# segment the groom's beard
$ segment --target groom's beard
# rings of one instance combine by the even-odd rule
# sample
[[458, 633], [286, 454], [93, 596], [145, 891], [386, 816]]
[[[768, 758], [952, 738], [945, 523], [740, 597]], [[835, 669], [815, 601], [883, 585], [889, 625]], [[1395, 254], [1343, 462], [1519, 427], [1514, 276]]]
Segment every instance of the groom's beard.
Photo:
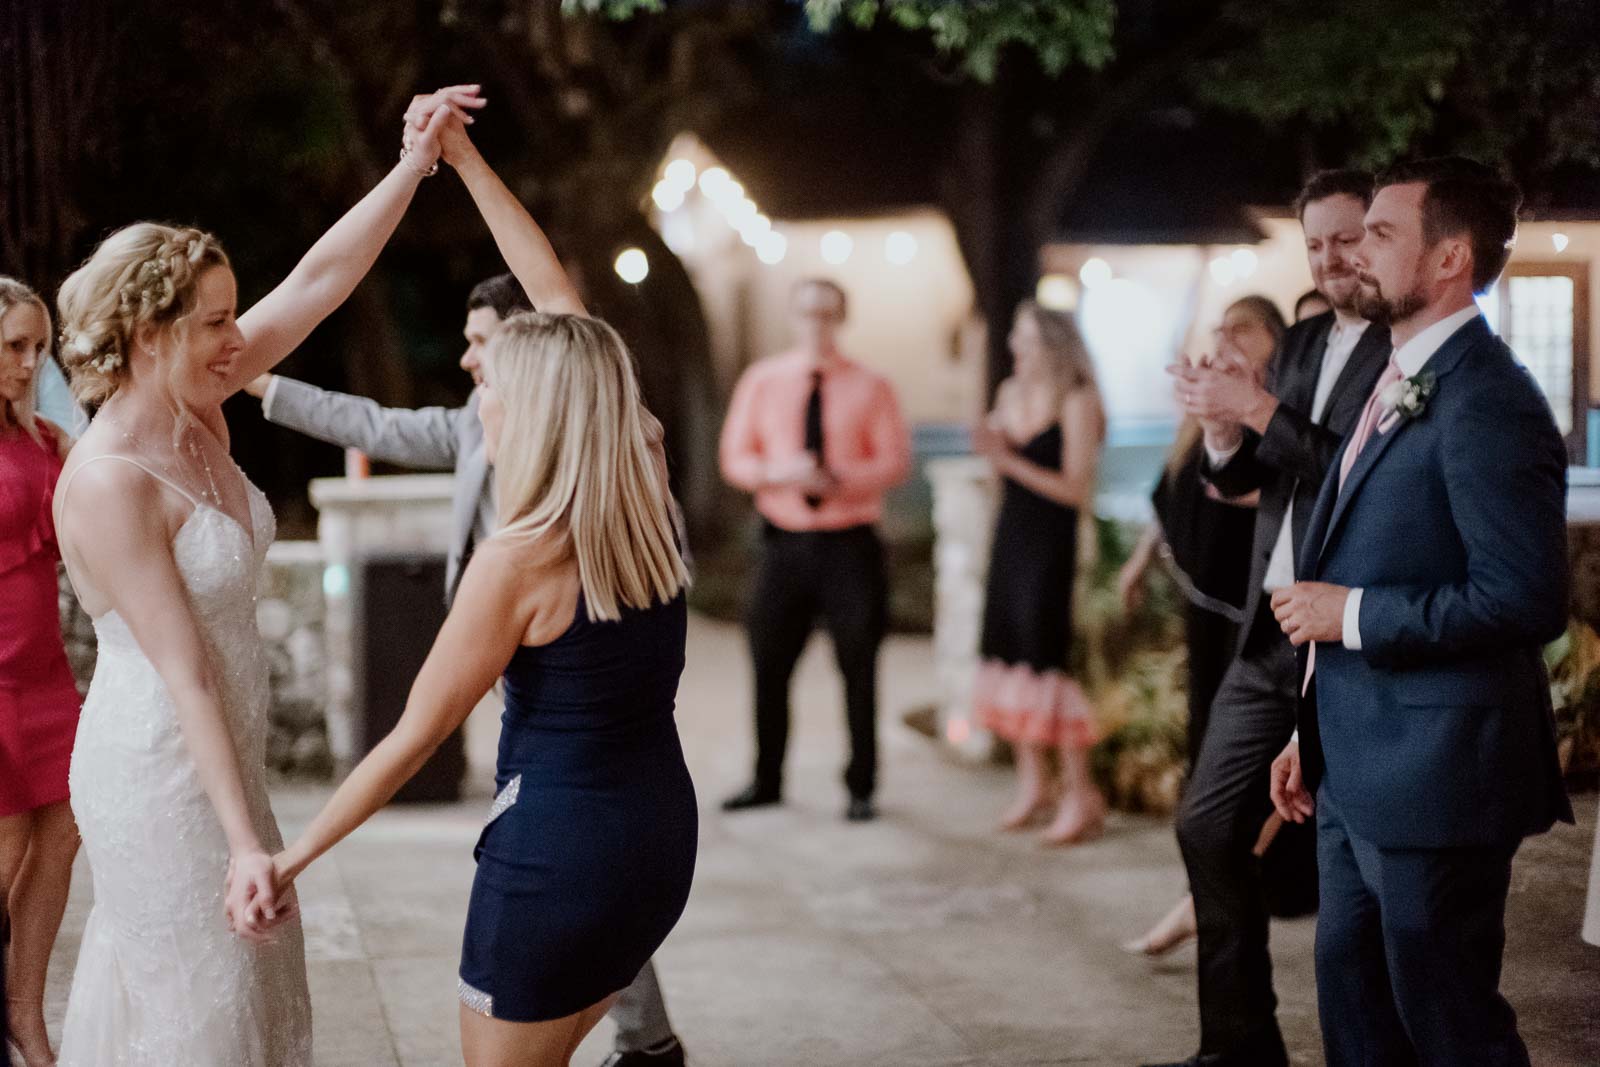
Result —
[[1386, 326], [1405, 321], [1422, 310], [1427, 305], [1427, 299], [1420, 286], [1401, 296], [1392, 299], [1384, 296], [1377, 280], [1362, 274], [1356, 300], [1358, 314], [1367, 321]]

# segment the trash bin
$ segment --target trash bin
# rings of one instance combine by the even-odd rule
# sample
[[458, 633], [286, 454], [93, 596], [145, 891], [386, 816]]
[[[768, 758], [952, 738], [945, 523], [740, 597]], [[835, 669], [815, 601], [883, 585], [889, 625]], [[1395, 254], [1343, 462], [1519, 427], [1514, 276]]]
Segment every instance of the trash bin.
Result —
[[[416, 551], [370, 553], [355, 560], [352, 567], [351, 602], [353, 609], [353, 708], [357, 731], [356, 754], [363, 757], [394, 728], [403, 711], [410, 691], [447, 613], [443, 601], [446, 566], [444, 554]], [[459, 799], [466, 766], [464, 734], [459, 727], [396, 795], [395, 802], [451, 802]]]

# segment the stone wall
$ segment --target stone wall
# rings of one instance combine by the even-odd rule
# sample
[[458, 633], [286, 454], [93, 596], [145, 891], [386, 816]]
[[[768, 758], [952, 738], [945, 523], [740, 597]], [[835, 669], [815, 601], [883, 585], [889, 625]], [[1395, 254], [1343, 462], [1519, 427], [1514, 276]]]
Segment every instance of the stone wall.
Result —
[[971, 697], [977, 669], [981, 622], [990, 550], [998, 498], [998, 484], [987, 461], [974, 457], [955, 457], [929, 461], [925, 471], [932, 488], [935, 541], [934, 646], [940, 696], [937, 718], [940, 737], [958, 754], [978, 761], [993, 755], [995, 740], [972, 719]]
[[[268, 768], [275, 776], [327, 780], [334, 772], [327, 731], [328, 675], [324, 634], [326, 611], [323, 590], [323, 553], [317, 542], [286, 541], [271, 545], [258, 594], [257, 615], [268, 656], [272, 691], [272, 706], [267, 749]], [[93, 628], [63, 574], [59, 584], [63, 637], [80, 691], [86, 691], [93, 672], [96, 656]]]
[[325, 647], [324, 555], [318, 542], [284, 541], [271, 546], [258, 595], [257, 616], [269, 660], [273, 702], [267, 752], [268, 768], [281, 776], [327, 780], [334, 770], [327, 725], [328, 668]]

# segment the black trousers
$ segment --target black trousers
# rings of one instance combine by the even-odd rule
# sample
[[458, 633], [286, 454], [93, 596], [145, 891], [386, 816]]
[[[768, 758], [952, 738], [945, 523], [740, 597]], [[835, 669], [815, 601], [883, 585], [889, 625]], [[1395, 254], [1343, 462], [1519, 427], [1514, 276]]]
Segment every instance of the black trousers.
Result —
[[1238, 634], [1238, 625], [1220, 614], [1190, 603], [1185, 607], [1185, 635], [1187, 651], [1187, 688], [1189, 720], [1187, 734], [1189, 771], [1193, 772], [1216, 694], [1231, 663]]
[[1498, 992], [1505, 938], [1504, 917], [1516, 842], [1481, 847], [1382, 849], [1350, 832], [1324, 786], [1317, 795], [1319, 859], [1323, 885], [1316, 940], [1318, 1003], [1328, 1067], [1529, 1067], [1529, 1055], [1517, 1031], [1515, 1012]]
[[793, 671], [819, 617], [830, 634], [843, 680], [851, 753], [843, 778], [852, 797], [871, 797], [876, 784], [876, 661], [887, 623], [887, 579], [882, 545], [871, 526], [821, 532], [788, 532], [769, 525], [764, 530], [763, 554], [748, 614], [748, 633], [755, 674], [756, 784], [780, 791], [790, 722], [790, 685]]
[[1228, 670], [1217, 693], [1196, 764], [1179, 809], [1177, 834], [1195, 903], [1198, 931], [1201, 1053], [1229, 1053], [1257, 1039], [1262, 1032], [1276, 1027], [1268, 938], [1269, 912], [1261, 865], [1252, 850], [1271, 807], [1268, 791], [1270, 766], [1294, 730], [1296, 673], [1294, 651], [1268, 612], [1256, 620], [1247, 645]]

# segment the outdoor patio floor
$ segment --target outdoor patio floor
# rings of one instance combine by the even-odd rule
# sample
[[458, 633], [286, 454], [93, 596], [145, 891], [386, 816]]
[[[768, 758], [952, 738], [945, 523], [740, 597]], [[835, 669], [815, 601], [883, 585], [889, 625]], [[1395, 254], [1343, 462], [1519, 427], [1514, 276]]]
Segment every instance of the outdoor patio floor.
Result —
[[[901, 711], [931, 702], [937, 691], [928, 640], [891, 641], [883, 664], [883, 819], [868, 826], [842, 822], [843, 715], [829, 648], [819, 637], [800, 666], [786, 807], [724, 817], [716, 801], [744, 783], [749, 761], [748, 670], [741, 633], [728, 625], [696, 619], [678, 717], [703, 807], [701, 849], [693, 898], [658, 960], [673, 1019], [694, 1067], [781, 1067], [1086, 1064], [1113, 1067], [1189, 1055], [1196, 1045], [1194, 950], [1188, 947], [1159, 964], [1126, 955], [1116, 947], [1166, 910], [1185, 886], [1168, 820], [1114, 815], [1103, 840], [1066, 851], [1040, 849], [1032, 837], [998, 835], [990, 829], [1011, 785], [1005, 768], [960, 766], [899, 722]], [[469, 745], [479, 763], [462, 804], [387, 809], [301, 879], [319, 1067], [427, 1067], [458, 1063], [454, 971], [472, 867], [470, 852], [491, 792], [494, 717], [478, 713]], [[1529, 842], [1516, 861], [1505, 984], [1538, 1067], [1600, 1065], [1600, 951], [1578, 940], [1596, 808], [1593, 794], [1579, 798], [1580, 823]], [[1296, 920], [1273, 928], [1280, 1017], [1296, 1065], [1322, 1064], [1311, 965], [1313, 922]], [[51, 1028], [59, 1026], [91, 890], [82, 859], [49, 987]], [[295, 788], [275, 794], [280, 820], [291, 837], [326, 797], [325, 789]], [[593, 1067], [608, 1052], [612, 1031], [606, 1022], [587, 1041], [573, 1063]]]

